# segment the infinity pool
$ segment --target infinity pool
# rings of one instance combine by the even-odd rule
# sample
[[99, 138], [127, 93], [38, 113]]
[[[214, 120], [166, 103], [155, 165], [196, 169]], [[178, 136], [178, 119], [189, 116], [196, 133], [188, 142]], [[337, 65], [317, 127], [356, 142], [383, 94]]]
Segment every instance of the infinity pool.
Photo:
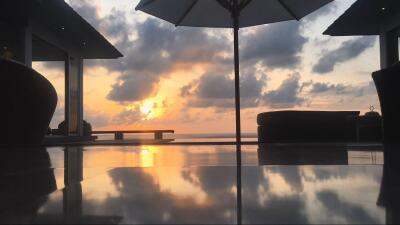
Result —
[[[31, 169], [9, 170], [2, 173], [4, 183], [1, 193], [3, 200], [1, 204], [0, 223], [75, 223], [116, 224], [283, 224], [312, 224], [331, 223], [383, 224], [387, 222], [386, 209], [378, 204], [381, 188], [383, 156], [382, 152], [345, 149], [345, 155], [340, 151], [330, 155], [332, 163], [322, 163], [317, 157], [315, 163], [309, 160], [305, 163], [281, 163], [274, 163], [268, 152], [264, 152], [257, 146], [242, 146], [242, 168], [236, 167], [235, 146], [121, 146], [116, 147], [89, 147], [47, 148], [50, 163], [48, 167], [43, 167], [36, 163]], [[237, 190], [242, 190], [238, 200]], [[325, 148], [320, 146], [321, 152]]]

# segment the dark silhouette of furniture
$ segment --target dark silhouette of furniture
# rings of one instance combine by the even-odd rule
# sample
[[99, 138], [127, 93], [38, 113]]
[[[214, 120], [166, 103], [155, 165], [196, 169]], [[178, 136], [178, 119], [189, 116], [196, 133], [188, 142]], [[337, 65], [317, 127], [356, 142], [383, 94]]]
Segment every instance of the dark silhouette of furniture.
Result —
[[1, 111], [0, 147], [13, 146], [40, 146], [47, 131], [57, 103], [57, 96], [56, 91], [49, 81], [41, 75], [32, 69], [22, 64], [12, 61], [6, 59], [0, 58], [0, 93]]
[[[52, 129], [51, 132], [52, 135], [67, 136], [68, 136], [67, 126], [65, 120], [59, 124], [57, 129]], [[91, 136], [92, 132], [92, 128], [91, 124], [84, 120], [83, 121], [83, 136], [86, 137]]]
[[268, 112], [259, 114], [257, 118], [258, 128], [258, 137], [259, 143], [288, 142], [353, 142], [357, 140], [357, 118], [360, 112], [356, 111], [283, 111], [279, 111], [275, 112]]
[[43, 145], [47, 146], [58, 145], [64, 145], [81, 143], [81, 144], [95, 141], [97, 138], [97, 136], [92, 136], [92, 128], [91, 124], [85, 121], [83, 121], [83, 129], [82, 136], [78, 135], [73, 136], [68, 134], [66, 123], [67, 122], [63, 121], [59, 124], [57, 129], [50, 129], [50, 133], [46, 136], [44, 140]]
[[124, 138], [124, 134], [137, 134], [150, 133], [154, 133], [154, 136], [155, 140], [163, 140], [163, 134], [166, 133], [174, 133], [174, 130], [126, 130], [124, 131], [121, 130], [117, 131], [93, 131], [92, 134], [114, 134], [115, 140], [123, 140]]
[[382, 117], [376, 112], [369, 112], [364, 115], [359, 117], [358, 120], [357, 127], [358, 125], [357, 131], [358, 129], [358, 141], [363, 142], [381, 142], [383, 139], [382, 121]]
[[373, 73], [372, 76], [376, 86], [380, 102], [383, 120], [383, 133], [385, 142], [400, 142], [400, 116], [399, 112], [400, 108], [400, 92], [399, 88], [400, 82], [400, 63], [396, 63], [396, 64], [390, 67]]

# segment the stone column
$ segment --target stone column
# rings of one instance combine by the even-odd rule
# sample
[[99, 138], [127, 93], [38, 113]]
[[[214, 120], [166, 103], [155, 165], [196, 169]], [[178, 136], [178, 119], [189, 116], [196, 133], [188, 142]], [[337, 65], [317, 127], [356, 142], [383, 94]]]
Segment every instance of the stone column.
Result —
[[65, 118], [67, 127], [67, 131], [69, 136], [83, 136], [83, 59], [76, 57], [68, 56], [65, 62]]

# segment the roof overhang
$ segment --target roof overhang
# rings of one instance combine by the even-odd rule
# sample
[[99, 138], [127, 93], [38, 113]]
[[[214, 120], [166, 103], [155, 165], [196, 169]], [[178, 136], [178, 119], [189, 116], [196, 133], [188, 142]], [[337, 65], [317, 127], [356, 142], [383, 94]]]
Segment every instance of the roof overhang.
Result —
[[354, 36], [377, 35], [400, 27], [400, 0], [358, 0], [327, 29], [323, 34], [334, 36]]
[[[2, 8], [2, 13], [0, 16], [0, 20], [14, 27], [23, 27], [30, 26], [33, 37], [33, 59], [56, 60], [60, 57], [60, 52], [55, 50], [60, 50], [69, 54], [72, 52], [76, 56], [86, 59], [109, 59], [118, 58], [123, 56], [110, 42], [67, 4], [64, 0], [2, 0], [0, 3], [0, 8]], [[49, 39], [58, 41], [48, 41]]]

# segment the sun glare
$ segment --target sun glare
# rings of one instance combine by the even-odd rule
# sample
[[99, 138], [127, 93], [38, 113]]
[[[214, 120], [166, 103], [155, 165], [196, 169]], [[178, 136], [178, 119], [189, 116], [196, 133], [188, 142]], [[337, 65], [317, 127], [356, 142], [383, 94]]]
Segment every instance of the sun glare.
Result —
[[141, 112], [144, 116], [143, 120], [146, 120], [151, 119], [155, 117], [154, 102], [150, 101], [144, 101], [140, 107], [140, 110]]
[[147, 102], [143, 103], [143, 104], [140, 109], [143, 114], [147, 114], [146, 115], [151, 113], [153, 109], [153, 103], [151, 102]]

